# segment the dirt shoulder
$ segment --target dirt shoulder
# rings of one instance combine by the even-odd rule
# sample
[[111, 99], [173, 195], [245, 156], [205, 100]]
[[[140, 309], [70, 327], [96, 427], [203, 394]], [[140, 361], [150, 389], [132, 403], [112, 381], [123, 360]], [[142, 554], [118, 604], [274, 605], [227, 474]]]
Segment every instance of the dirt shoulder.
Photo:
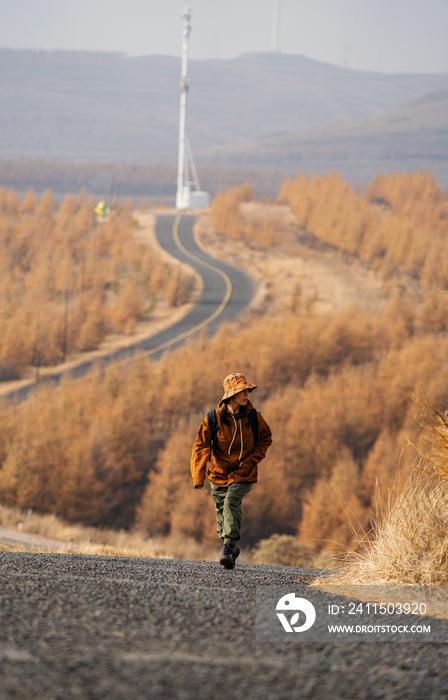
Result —
[[[156, 216], [151, 213], [136, 211], [134, 215], [138, 225], [136, 232], [136, 238], [150, 247], [157, 250], [167, 264], [182, 267], [195, 277], [196, 281], [194, 292], [189, 302], [178, 307], [170, 307], [163, 299], [159, 299], [153, 311], [149, 320], [138, 323], [135, 331], [132, 335], [114, 334], [109, 334], [96, 350], [73, 354], [64, 363], [40, 368], [40, 378], [44, 379], [60, 373], [67, 372], [86, 362], [101, 360], [110, 354], [144, 340], [152, 337], [160, 332], [169, 328], [186, 316], [193, 308], [201, 294], [203, 285], [200, 275], [187, 265], [174, 258], [161, 247], [155, 234]], [[35, 383], [36, 375], [35, 368], [29, 366], [23, 379], [7, 382], [2, 382], [0, 386], [0, 396], [8, 394]]]
[[[64, 544], [59, 541], [46, 538], [40, 536], [1, 527], [0, 528], [0, 547], [2, 542], [11, 543], [15, 545], [28, 545], [31, 547], [42, 547], [46, 549], [55, 549]], [[65, 549], [70, 549], [71, 545], [68, 543], [64, 543]]]

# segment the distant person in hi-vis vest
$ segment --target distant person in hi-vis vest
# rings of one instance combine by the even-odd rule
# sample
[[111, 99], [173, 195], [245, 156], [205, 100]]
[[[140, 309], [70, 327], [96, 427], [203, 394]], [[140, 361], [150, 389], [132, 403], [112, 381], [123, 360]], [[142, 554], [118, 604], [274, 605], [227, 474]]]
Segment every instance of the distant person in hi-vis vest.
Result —
[[240, 550], [236, 543], [241, 539], [242, 501], [257, 481], [258, 463], [264, 458], [272, 440], [271, 430], [263, 417], [253, 406], [249, 400], [249, 395], [257, 386], [249, 383], [241, 373], [234, 373], [227, 376], [223, 382], [224, 394], [216, 410], [209, 412], [200, 425], [197, 438], [194, 443], [191, 460], [191, 472], [195, 488], [199, 489], [203, 488], [208, 463], [208, 477], [216, 511], [218, 537], [223, 541], [224, 548], [219, 563], [227, 569], [233, 569]]

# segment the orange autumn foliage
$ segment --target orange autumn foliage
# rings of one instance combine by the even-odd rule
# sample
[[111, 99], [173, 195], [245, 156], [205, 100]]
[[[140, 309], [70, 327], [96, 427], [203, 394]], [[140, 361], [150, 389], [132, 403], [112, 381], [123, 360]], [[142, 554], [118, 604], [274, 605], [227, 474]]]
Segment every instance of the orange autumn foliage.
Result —
[[[260, 468], [260, 480], [245, 502], [243, 531], [246, 544], [277, 533], [297, 534], [315, 548], [334, 549], [334, 541], [352, 546], [355, 529], [369, 531], [371, 520], [391, 490], [397, 487], [411, 470], [415, 454], [407, 440], [417, 445], [421, 430], [414, 420], [415, 408], [410, 398], [422, 384], [433, 405], [444, 407], [448, 404], [448, 380], [445, 296], [435, 290], [435, 271], [444, 259], [444, 216], [422, 212], [418, 202], [427, 196], [437, 209], [440, 199], [426, 174], [400, 179], [395, 193], [392, 175], [359, 195], [336, 174], [323, 178], [301, 178], [295, 183], [285, 183], [282, 196], [297, 210], [300, 223], [325, 242], [362, 258], [388, 280], [402, 275], [383, 315], [363, 312], [354, 307], [326, 314], [300, 303], [300, 288], [295, 289], [293, 303], [275, 318], [257, 317], [241, 326], [224, 324], [212, 339], [204, 334], [163, 355], [157, 364], [141, 358], [126, 369], [109, 368], [102, 374], [97, 370], [77, 384], [66, 379], [59, 391], [42, 390], [24, 407], [0, 409], [0, 501], [52, 513], [90, 524], [138, 527], [149, 535], [176, 535], [206, 543], [217, 542], [211, 495], [193, 490], [189, 467], [191, 445], [200, 420], [220, 400], [222, 377], [238, 368], [259, 386], [252, 399], [272, 427], [274, 442]], [[110, 230], [106, 227], [88, 242], [93, 256], [83, 270], [84, 290], [94, 290], [98, 309], [116, 291], [114, 271], [121, 266], [120, 251], [114, 250], [114, 265], [109, 265]], [[28, 280], [41, 296], [40, 323], [27, 322], [36, 339], [52, 303], [52, 278], [63, 296], [65, 279], [72, 279], [73, 256], [64, 255], [55, 274], [44, 254]], [[243, 212], [248, 188], [231, 195], [231, 216], [225, 218], [225, 194], [216, 211], [223, 235], [240, 236], [238, 226], [243, 225], [242, 239], [262, 245], [256, 226], [248, 236]], [[104, 322], [126, 330], [126, 307], [137, 307], [139, 286], [126, 276], [120, 281], [124, 312], [116, 305]], [[70, 203], [58, 212], [80, 260], [84, 248], [76, 226], [87, 226], [87, 208], [74, 218]], [[86, 348], [96, 341], [89, 336], [97, 326], [87, 315], [95, 309], [80, 292], [72, 314], [78, 313]], [[143, 255], [141, 269], [150, 276], [153, 292], [167, 288], [162, 265]], [[15, 256], [26, 258], [28, 237], [14, 238]], [[2, 194], [1, 205], [18, 215], [19, 202]], [[409, 298], [405, 280], [430, 291]], [[19, 346], [12, 324], [8, 342]], [[390, 182], [390, 199], [383, 202]], [[264, 247], [274, 245], [265, 235]]]
[[[203, 416], [220, 399], [222, 377], [238, 366], [259, 386], [253, 402], [268, 420], [275, 440], [260, 468], [260, 479], [245, 507], [245, 541], [254, 542], [275, 532], [298, 533], [316, 547], [316, 530], [321, 530], [321, 540], [336, 538], [350, 544], [352, 536], [341, 503], [347, 502], [362, 526], [368, 529], [372, 510], [376, 504], [376, 477], [384, 494], [393, 482], [407, 434], [418, 442], [412, 419], [414, 409], [409, 399], [421, 381], [436, 405], [448, 403], [447, 339], [440, 337], [409, 338], [398, 350], [388, 345], [387, 319], [372, 319], [371, 332], [360, 314], [352, 309], [349, 317], [341, 315], [348, 330], [342, 343], [340, 334], [328, 333], [329, 319], [309, 312], [301, 315], [287, 313], [283, 319], [256, 320], [238, 331], [225, 325], [213, 339], [204, 335], [167, 354], [156, 364], [141, 358], [125, 369], [109, 368], [102, 375], [98, 370], [74, 384], [66, 378], [58, 391], [43, 388], [24, 406], [1, 408], [0, 451], [0, 492], [2, 502], [56, 514], [88, 524], [138, 527], [150, 534], [176, 534], [202, 542], [215, 541], [212, 503], [206, 492], [199, 494], [193, 489], [189, 469], [189, 456], [194, 435]], [[372, 333], [361, 344], [349, 326]], [[412, 464], [411, 455], [400, 462], [407, 474]], [[333, 497], [335, 482], [340, 496]]]
[[403, 173], [379, 176], [360, 195], [336, 172], [324, 177], [316, 175], [308, 179], [303, 173], [293, 182], [286, 179], [276, 200], [280, 203], [289, 203], [301, 224], [318, 238], [340, 249], [359, 256], [368, 262], [386, 278], [400, 270], [419, 280], [425, 288], [444, 284], [443, 267], [440, 262], [448, 257], [448, 214], [442, 192], [430, 173], [422, 172], [417, 174]]
[[68, 353], [96, 349], [109, 332], [132, 333], [138, 321], [148, 317], [159, 295], [174, 306], [187, 302], [192, 289], [192, 282], [189, 276], [163, 262], [157, 251], [137, 241], [134, 232], [134, 218], [128, 204], [109, 215], [106, 221], [96, 221], [93, 212], [93, 201], [84, 195], [77, 197], [67, 196], [57, 210], [50, 192], [45, 192], [39, 204], [32, 190], [28, 191], [19, 205], [14, 191], [0, 190], [0, 381], [20, 377], [28, 364], [36, 366], [52, 364], [65, 360]]

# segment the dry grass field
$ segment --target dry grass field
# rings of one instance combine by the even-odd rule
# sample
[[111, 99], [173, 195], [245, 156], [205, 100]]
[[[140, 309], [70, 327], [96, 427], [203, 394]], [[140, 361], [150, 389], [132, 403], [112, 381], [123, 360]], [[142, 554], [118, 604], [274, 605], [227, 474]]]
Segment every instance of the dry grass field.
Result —
[[316, 311], [333, 312], [354, 304], [364, 311], [375, 313], [384, 311], [388, 298], [382, 282], [377, 274], [357, 258], [309, 239], [307, 244], [297, 217], [289, 206], [255, 202], [248, 202], [241, 205], [242, 214], [249, 224], [260, 225], [267, 220], [281, 233], [282, 243], [278, 248], [266, 248], [231, 239], [216, 232], [210, 222], [209, 216], [205, 213], [197, 219], [195, 231], [197, 243], [212, 256], [242, 268], [255, 279], [257, 286], [255, 297], [244, 318], [262, 314], [277, 315], [294, 304], [294, 298], [298, 296]]
[[[71, 524], [52, 514], [42, 515], [31, 510], [25, 511], [18, 508], [0, 505], [0, 551], [25, 551], [120, 556], [145, 557], [155, 558], [205, 560], [216, 558], [217, 552], [213, 547], [205, 547], [192, 540], [176, 537], [161, 538], [163, 537], [149, 538], [142, 532], [129, 532]], [[243, 553], [241, 561], [250, 561], [250, 555]]]

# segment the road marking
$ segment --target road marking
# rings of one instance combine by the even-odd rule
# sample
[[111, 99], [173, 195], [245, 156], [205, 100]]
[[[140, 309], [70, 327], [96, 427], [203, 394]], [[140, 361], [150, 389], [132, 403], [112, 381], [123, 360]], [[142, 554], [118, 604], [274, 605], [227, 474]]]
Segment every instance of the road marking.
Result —
[[232, 284], [228, 275], [219, 268], [203, 260], [186, 249], [180, 241], [178, 233], [178, 226], [182, 216], [178, 214], [173, 226], [173, 237], [178, 248], [190, 258], [201, 265], [214, 271], [220, 275], [224, 280], [226, 284], [226, 293], [220, 305], [211, 316], [201, 323], [195, 328], [199, 329], [207, 325], [222, 312], [231, 297], [232, 291]]
[[[178, 226], [182, 216], [178, 214], [174, 222], [172, 232], [174, 240], [180, 251], [201, 265], [214, 271], [220, 275], [224, 280], [226, 284], [226, 293], [222, 301], [215, 311], [207, 318], [203, 321], [187, 331], [164, 343], [149, 350], [125, 359], [110, 366], [111, 368], [127, 364], [139, 358], [149, 356], [169, 347], [197, 332], [209, 324], [220, 315], [228, 303], [232, 293], [232, 284], [228, 275], [217, 267], [201, 259], [186, 249], [181, 242], [178, 233]], [[107, 366], [104, 371], [107, 371]]]

